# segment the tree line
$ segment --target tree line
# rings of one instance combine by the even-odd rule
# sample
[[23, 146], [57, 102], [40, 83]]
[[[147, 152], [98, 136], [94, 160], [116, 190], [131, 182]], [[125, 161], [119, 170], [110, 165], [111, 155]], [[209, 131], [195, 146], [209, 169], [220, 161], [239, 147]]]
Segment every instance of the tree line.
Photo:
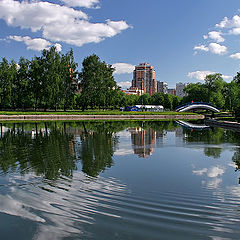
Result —
[[182, 103], [186, 103], [192, 101], [201, 102], [205, 102], [210, 103], [223, 110], [229, 110], [233, 112], [238, 117], [240, 117], [240, 71], [237, 74], [229, 84], [223, 80], [222, 74], [217, 73], [206, 76], [203, 83], [192, 83], [187, 86], [184, 90], [188, 95], [182, 99]]
[[208, 75], [203, 83], [194, 83], [190, 84], [184, 89], [188, 96], [181, 98], [170, 94], [156, 93], [151, 96], [148, 93], [141, 96], [137, 95], [128, 95], [121, 91], [114, 78], [113, 74], [115, 70], [112, 66], [103, 61], [95, 54], [85, 57], [82, 63], [82, 69], [78, 72], [78, 65], [75, 61], [73, 51], [70, 51], [65, 54], [57, 52], [56, 48], [53, 47], [48, 50], [43, 50], [41, 56], [36, 56], [29, 60], [23, 57], [17, 62], [13, 60], [9, 62], [5, 57], [0, 62], [0, 109], [5, 110], [9, 109], [16, 110], [70, 110], [74, 109], [78, 110], [97, 109], [118, 109], [121, 107], [146, 104], [161, 105], [166, 109], [170, 110], [174, 110], [178, 105], [193, 101], [204, 102], [209, 102], [222, 109], [233, 111], [236, 115], [240, 115], [240, 71], [229, 84], [224, 81], [221, 74], [216, 74]]
[[139, 104], [151, 104], [162, 105], [166, 108], [172, 110], [180, 103], [181, 99], [172, 95], [167, 94], [157, 93], [152, 96], [145, 94], [141, 96], [135, 95], [128, 95], [122, 92], [119, 86], [118, 87], [113, 75], [115, 69], [109, 64], [101, 60], [98, 56], [94, 54], [85, 58], [82, 63], [82, 69], [80, 73], [77, 69], [78, 65], [75, 61], [72, 50], [64, 54], [57, 52], [56, 48], [53, 47], [48, 50], [43, 50], [41, 56], [36, 56], [29, 60], [23, 57], [17, 62], [13, 60], [9, 61], [4, 57], [0, 63], [0, 110], [7, 110], [66, 110], [79, 109], [83, 110], [90, 109], [117, 109], [121, 107], [129, 106]]

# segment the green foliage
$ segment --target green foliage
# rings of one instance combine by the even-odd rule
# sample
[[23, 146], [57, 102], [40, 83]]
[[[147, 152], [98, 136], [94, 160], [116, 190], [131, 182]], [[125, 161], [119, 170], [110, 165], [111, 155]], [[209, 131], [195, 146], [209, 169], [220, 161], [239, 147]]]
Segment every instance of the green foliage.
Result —
[[56, 109], [60, 108], [65, 110], [73, 107], [75, 94], [77, 85], [77, 73], [76, 69], [77, 65], [74, 61], [73, 52], [72, 50], [64, 55], [57, 52], [55, 47], [50, 48], [52, 49], [42, 51], [42, 57], [35, 57], [30, 61], [22, 57], [21, 57], [17, 65], [14, 61], [9, 62], [4, 57], [0, 63], [0, 107], [3, 109], [16, 109], [16, 108], [24, 110], [29, 108], [33, 108], [36, 110], [37, 108], [52, 109]]
[[100, 58], [94, 54], [86, 58], [83, 60], [82, 67], [83, 65], [82, 71], [80, 74], [80, 81], [82, 110], [87, 109], [89, 105], [93, 109], [97, 107], [99, 108], [106, 108], [111, 105], [113, 101], [113, 97], [115, 96], [115, 91], [118, 91], [116, 83], [113, 76], [114, 69], [112, 66], [100, 61]]

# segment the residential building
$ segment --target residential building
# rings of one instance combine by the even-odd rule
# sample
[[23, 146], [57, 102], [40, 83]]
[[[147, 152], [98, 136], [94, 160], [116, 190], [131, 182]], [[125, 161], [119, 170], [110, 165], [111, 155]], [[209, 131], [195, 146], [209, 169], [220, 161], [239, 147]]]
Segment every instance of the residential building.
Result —
[[184, 83], [178, 82], [180, 83], [176, 83], [176, 96], [183, 97], [188, 95], [184, 92], [184, 88], [188, 85], [190, 84], [188, 83]]
[[168, 94], [171, 94], [176, 96], [176, 89], [168, 89]]
[[157, 81], [157, 92], [160, 92], [166, 94], [168, 93], [168, 84], [165, 82]]
[[143, 93], [147, 93], [151, 95], [152, 95], [157, 92], [157, 84], [155, 78], [155, 71], [153, 66], [151, 66], [147, 63], [140, 63], [139, 65], [135, 67], [135, 69], [133, 73], [132, 87], [130, 88], [138, 88], [138, 89], [143, 91]]

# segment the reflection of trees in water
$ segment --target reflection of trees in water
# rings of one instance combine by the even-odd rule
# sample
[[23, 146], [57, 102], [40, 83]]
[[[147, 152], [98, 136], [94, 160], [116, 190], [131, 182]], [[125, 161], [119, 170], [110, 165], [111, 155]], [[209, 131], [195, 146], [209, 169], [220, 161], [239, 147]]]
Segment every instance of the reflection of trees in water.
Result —
[[236, 171], [240, 170], [240, 149], [238, 148], [237, 148], [232, 158], [232, 159], [236, 166]]
[[113, 164], [113, 156], [116, 146], [118, 139], [112, 132], [108, 132], [102, 125], [97, 131], [85, 131], [80, 135], [81, 143], [76, 149], [76, 153], [77, 157], [82, 163], [82, 171], [87, 174], [91, 176], [98, 176], [100, 172], [105, 171], [106, 167], [110, 168]]
[[[238, 145], [240, 147], [240, 136], [239, 132], [229, 131], [231, 130], [226, 130], [222, 128], [212, 128], [207, 130], [201, 131], [202, 132], [196, 131], [184, 130], [187, 136], [186, 140], [189, 142], [201, 142], [205, 144], [211, 145], [212, 143], [215, 147], [206, 147], [204, 150], [205, 155], [209, 157], [220, 158], [222, 152], [222, 148], [215, 145], [217, 145], [226, 143], [230, 143]], [[237, 148], [236, 149], [234, 155], [233, 153], [232, 161], [235, 163], [236, 167], [236, 171], [240, 169], [240, 148]]]
[[[91, 176], [96, 176], [107, 167], [111, 167], [113, 163], [112, 157], [118, 140], [113, 131], [124, 126], [117, 124], [106, 124], [102, 122], [94, 124], [89, 123], [85, 123], [72, 124], [59, 122], [61, 123], [20, 124], [8, 124], [8, 131], [3, 134], [0, 140], [0, 168], [5, 173], [19, 171], [22, 175], [32, 171], [37, 175], [41, 175], [48, 179], [54, 180], [63, 175], [71, 178], [73, 172], [76, 168], [76, 154], [77, 160], [81, 160], [82, 164], [83, 172]], [[76, 133], [80, 136], [81, 141], [80, 148], [73, 145], [77, 144], [74, 140]], [[70, 126], [74, 131], [69, 131]]]
[[48, 179], [57, 179], [60, 175], [71, 176], [72, 172], [75, 168], [74, 156], [70, 154], [69, 142], [71, 141], [72, 137], [63, 133], [63, 132], [53, 128], [49, 134], [44, 134], [40, 130], [33, 139], [31, 131], [15, 131], [15, 129], [11, 129], [11, 131], [6, 132], [0, 140], [0, 167], [4, 173], [11, 171], [16, 171], [18, 168], [22, 175], [31, 171], [38, 175], [42, 175]]
[[[177, 125], [173, 122], [143, 121], [134, 121], [130, 122], [124, 121], [116, 121], [112, 122], [77, 122], [69, 123], [60, 122], [56, 123], [12, 124], [7, 124], [7, 130], [0, 139], [0, 168], [5, 173], [17, 171], [23, 174], [31, 172], [49, 179], [57, 179], [62, 175], [71, 177], [73, 172], [76, 168], [76, 161], [81, 161], [82, 165], [82, 171], [90, 176], [97, 176], [107, 168], [109, 168], [114, 164], [113, 160], [113, 156], [118, 144], [118, 138], [116, 133], [128, 128], [131, 134], [132, 145], [135, 153], [142, 157], [150, 155], [153, 151], [157, 142], [165, 136], [166, 131], [176, 131]], [[200, 142], [208, 145], [204, 151], [205, 155], [220, 158], [222, 148], [217, 146], [223, 143], [232, 143], [240, 145], [239, 133], [228, 131], [218, 128], [201, 131], [193, 131], [184, 129], [182, 135], [187, 142]], [[240, 169], [240, 150], [237, 148], [232, 160], [238, 165], [237, 170]]]

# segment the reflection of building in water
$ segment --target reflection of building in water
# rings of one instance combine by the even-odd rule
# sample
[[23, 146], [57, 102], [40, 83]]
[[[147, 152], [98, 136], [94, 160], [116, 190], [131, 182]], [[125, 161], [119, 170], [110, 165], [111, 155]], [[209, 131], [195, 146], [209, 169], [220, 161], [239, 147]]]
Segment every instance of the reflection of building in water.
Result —
[[184, 137], [183, 128], [181, 127], [179, 127], [175, 129], [175, 136], [178, 137]]
[[132, 128], [128, 129], [131, 134], [131, 138], [133, 146], [134, 153], [138, 155], [139, 157], [143, 157], [146, 158], [153, 153], [155, 147], [156, 137], [156, 131], [155, 131], [152, 129], [146, 129], [146, 130], [140, 127], [138, 128]]

